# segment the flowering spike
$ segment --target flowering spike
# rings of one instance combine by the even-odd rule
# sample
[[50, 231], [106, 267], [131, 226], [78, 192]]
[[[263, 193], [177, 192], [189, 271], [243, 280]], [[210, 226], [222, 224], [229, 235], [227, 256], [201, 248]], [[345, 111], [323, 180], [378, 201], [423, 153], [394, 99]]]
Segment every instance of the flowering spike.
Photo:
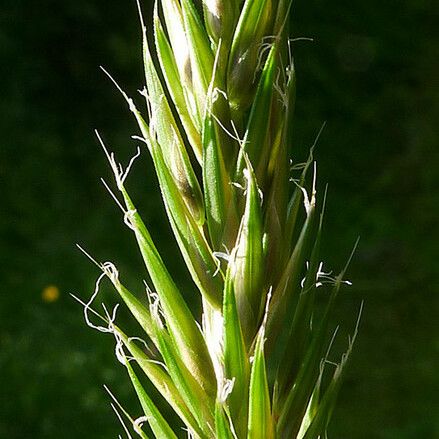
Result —
[[[173, 279], [126, 188], [129, 170], [140, 153], [140, 148], [125, 170], [101, 143], [115, 177], [117, 193], [103, 182], [123, 214], [123, 221], [134, 234], [155, 291], [147, 290], [148, 306], [124, 287], [113, 264], [96, 264], [104, 271], [89, 302], [82, 304], [88, 325], [116, 337], [116, 358], [125, 366], [144, 411], [137, 419], [128, 418], [135, 431], [143, 437], [142, 425], [147, 421], [154, 437], [175, 439], [180, 428], [159, 411], [160, 404], [140, 385], [143, 373], [180, 418], [190, 439], [314, 439], [324, 434], [334, 406], [347, 356], [343, 357], [333, 376], [327, 376], [328, 353], [327, 334], [331, 315], [340, 287], [351, 282], [344, 279], [347, 264], [338, 277], [323, 268], [319, 255], [324, 207], [316, 201], [316, 170], [313, 145], [306, 163], [296, 162], [295, 133], [292, 128], [296, 83], [288, 21], [293, 0], [155, 0], [153, 21], [154, 45], [150, 47], [138, 0], [142, 31], [146, 88], [141, 91], [148, 115], [142, 115], [136, 104], [110, 77], [125, 99], [142, 135], [133, 137], [146, 143], [154, 166], [169, 222], [193, 283], [188, 286], [187, 295], [196, 290], [201, 300], [201, 313], [196, 305], [191, 309]], [[116, 306], [112, 311], [104, 305], [104, 317], [91, 308], [103, 276], [109, 277], [120, 297], [150, 337], [146, 342], [126, 335], [117, 324]], [[316, 319], [316, 308], [318, 290], [333, 287]], [[312, 163], [315, 169], [312, 180], [307, 173]], [[93, 323], [97, 316], [105, 325]]]

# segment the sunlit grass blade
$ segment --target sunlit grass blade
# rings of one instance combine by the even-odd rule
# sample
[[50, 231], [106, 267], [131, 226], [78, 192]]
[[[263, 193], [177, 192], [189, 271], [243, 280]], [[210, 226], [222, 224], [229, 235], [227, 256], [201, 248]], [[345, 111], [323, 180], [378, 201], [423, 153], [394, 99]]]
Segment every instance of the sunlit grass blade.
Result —
[[[141, 301], [122, 284], [119, 278], [119, 273], [114, 264], [110, 262], [106, 262], [102, 264], [99, 263], [80, 246], [76, 245], [93, 263], [101, 269], [103, 274], [100, 276], [96, 283], [95, 295], [97, 295], [101, 278], [104, 274], [109, 279], [113, 286], [120, 296], [136, 320], [152, 341], [156, 343], [154, 328], [155, 326], [154, 321], [151, 317], [149, 310]], [[89, 306], [87, 306], [88, 311]]]
[[[181, 354], [185, 359], [191, 371], [201, 382], [204, 388], [211, 393], [215, 387], [215, 381], [212, 364], [203, 338], [199, 328], [181, 294], [170, 276], [159, 255], [143, 222], [135, 212], [132, 216], [132, 222], [141, 251], [151, 277], [159, 295], [166, 319], [173, 337]], [[135, 211], [134, 207], [128, 197], [124, 195], [129, 211]]]
[[287, 214], [285, 228], [285, 234], [286, 252], [291, 246], [291, 242], [296, 231], [299, 218], [299, 212], [303, 202], [303, 192], [301, 188], [303, 188], [305, 184], [307, 174], [310, 166], [313, 162], [313, 148], [311, 148], [307, 160], [303, 166], [303, 169], [299, 178], [296, 186], [290, 198], [287, 208]]
[[[159, 348], [170, 375], [187, 406], [193, 415], [203, 433], [209, 436], [214, 430], [214, 401], [205, 391], [200, 385], [199, 381], [192, 375], [178, 354], [174, 347], [171, 339], [168, 335], [164, 327], [160, 327], [157, 333]], [[161, 326], [159, 320], [157, 325]], [[159, 319], [161, 317], [155, 316]]]
[[224, 48], [227, 53], [239, 14], [240, 0], [203, 0], [204, 21], [205, 21], [206, 30], [216, 50], [220, 39], [225, 46]]
[[154, 329], [155, 325], [148, 308], [132, 293], [123, 285], [117, 279], [112, 283], [117, 291], [132, 314], [147, 334], [152, 341], [156, 344], [157, 342]]
[[353, 250], [345, 266], [339, 275], [334, 278], [334, 284], [322, 317], [317, 328], [313, 333], [307, 350], [295, 380], [282, 404], [281, 412], [277, 428], [279, 434], [286, 435], [287, 437], [296, 435], [300, 428], [301, 423], [319, 375], [320, 362], [323, 357], [325, 348], [327, 344], [326, 335], [328, 331], [329, 319], [341, 286], [345, 282], [343, 278], [358, 243], [358, 239]]
[[322, 269], [319, 256], [320, 256], [321, 235], [325, 201], [324, 201], [318, 229], [313, 248], [308, 265], [308, 269], [304, 279], [300, 294], [294, 312], [289, 334], [286, 343], [287, 348], [284, 353], [283, 359], [280, 366], [282, 373], [278, 373], [279, 394], [283, 395], [287, 385], [294, 381], [302, 359], [304, 358], [306, 350], [310, 340], [316, 290], [318, 286], [320, 270]]
[[288, 27], [289, 21], [288, 19], [291, 6], [293, 2], [292, 0], [278, 0], [278, 4], [273, 28], [274, 32], [272, 33], [278, 37], [285, 37], [285, 31]]
[[146, 392], [139, 380], [128, 360], [127, 360], [125, 364], [132, 383], [141, 404], [143, 410], [151, 429], [156, 437], [166, 439], [177, 439], [177, 437], [169, 425]]
[[363, 308], [363, 304], [361, 304], [359, 313], [355, 329], [353, 336], [349, 338], [349, 345], [347, 351], [342, 356], [340, 363], [337, 365], [330, 382], [324, 394], [314, 408], [313, 417], [303, 437], [299, 437], [298, 439], [313, 439], [325, 433], [334, 410], [336, 400], [345, 374], [347, 364], [350, 358], [353, 346], [358, 333], [358, 328]]
[[267, 176], [268, 198], [266, 194], [265, 224], [264, 229], [270, 241], [268, 253], [266, 259], [267, 263], [266, 270], [266, 286], [272, 285], [278, 279], [284, 268], [291, 249], [291, 238], [285, 233], [287, 224], [288, 200], [290, 192], [290, 167], [289, 158], [291, 153], [293, 117], [295, 101], [295, 76], [292, 63], [290, 63], [286, 69], [284, 82], [286, 82], [283, 90], [276, 85], [272, 98], [272, 118], [270, 122], [271, 130], [274, 130], [273, 144], [266, 172]]
[[249, 400], [248, 439], [274, 439], [275, 437], [268, 384], [264, 352], [265, 332], [263, 324], [258, 335], [256, 344], [251, 372], [249, 394]]
[[256, 172], [258, 182], [263, 186], [267, 164], [272, 146], [270, 137], [277, 133], [270, 133], [270, 125], [266, 122], [270, 120], [271, 106], [274, 78], [276, 67], [276, 46], [273, 46], [270, 51], [265, 64], [258, 86], [251, 110], [243, 142], [243, 147], [240, 152], [236, 174], [238, 181], [242, 175], [242, 171], [246, 166], [243, 154], [247, 154], [250, 161]]
[[265, 36], [271, 35], [272, 25], [272, 16], [273, 4], [272, 0], [246, 0], [242, 8], [238, 23], [233, 37], [228, 65], [227, 80], [227, 90], [232, 107], [236, 111], [245, 111], [251, 102], [253, 89], [257, 79], [257, 69], [259, 61], [258, 56]]
[[235, 247], [232, 253], [232, 258], [229, 264], [231, 276], [233, 280], [237, 306], [242, 329], [247, 346], [250, 346], [257, 331], [257, 326], [260, 321], [265, 304], [266, 292], [264, 288], [264, 272], [261, 268], [264, 264], [263, 237], [263, 224], [260, 191], [249, 159], [246, 157], [246, 166], [244, 173], [247, 181], [245, 207]]
[[192, 82], [192, 71], [189, 50], [189, 44], [185, 28], [180, 2], [176, 0], [161, 0], [160, 3], [162, 7], [167, 31], [179, 74], [174, 80], [180, 82], [184, 91], [187, 105], [194, 122], [201, 133], [201, 120], [198, 110]]
[[158, 15], [157, 2], [154, 11], [154, 26], [155, 44], [159, 61], [164, 78], [166, 82], [167, 88], [172, 98], [187, 136], [197, 160], [201, 165], [202, 159], [201, 131], [194, 123], [193, 116], [189, 111], [183, 87], [180, 81], [174, 80], [179, 75], [177, 66], [173, 52]]
[[268, 196], [265, 200], [265, 208], [264, 229], [265, 235], [269, 241], [267, 248], [265, 271], [265, 285], [267, 288], [275, 283], [284, 269], [287, 262], [288, 252], [291, 251], [291, 245], [287, 240], [285, 233], [285, 226], [287, 210], [288, 188], [288, 182], [289, 176], [287, 160], [282, 160], [287, 157], [286, 145], [283, 142], [280, 146], [281, 151], [277, 152], [280, 157], [276, 157], [280, 160], [273, 166], [273, 170], [268, 169], [269, 177], [272, 181], [268, 183], [269, 188], [268, 192]]
[[297, 435], [297, 439], [302, 439], [316, 415], [319, 409], [320, 397], [324, 368], [324, 360], [320, 367], [320, 374], [317, 381], [311, 396], [305, 413], [303, 417], [300, 429]]
[[278, 424], [278, 431], [280, 434], [293, 436], [297, 434], [299, 430], [310, 399], [314, 388], [319, 376], [320, 364], [324, 354], [325, 347], [327, 343], [326, 338], [328, 327], [330, 313], [335, 299], [340, 289], [340, 283], [333, 287], [331, 295], [323, 316], [316, 331], [314, 332], [308, 348], [302, 362], [296, 378], [290, 388], [281, 406], [281, 412]]
[[[197, 223], [202, 224], [204, 221], [204, 211], [203, 198], [198, 180], [193, 169], [178, 127], [175, 121], [162, 86], [158, 76], [150, 53], [146, 36], [146, 32], [144, 29], [143, 38], [143, 51], [145, 74], [148, 94], [146, 98], [151, 111], [150, 129], [153, 129], [167, 166], [172, 175], [180, 194]], [[157, 118], [153, 115], [161, 115]]]
[[285, 399], [280, 402], [280, 414], [279, 421], [277, 426], [278, 434], [285, 437], [295, 437], [299, 430], [314, 388], [319, 376], [319, 365], [323, 355], [326, 340], [327, 322], [326, 314], [317, 332], [314, 334], [302, 364], [295, 380], [291, 386]]
[[185, 28], [189, 44], [189, 53], [191, 64], [193, 89], [196, 99], [200, 121], [204, 117], [205, 111], [207, 92], [212, 77], [214, 61], [214, 56], [210, 46], [208, 36], [195, 7], [191, 0], [181, 0], [182, 9]]
[[132, 438], [131, 437], [130, 433], [123, 420], [121, 415], [119, 413], [118, 408], [122, 412], [125, 417], [130, 423], [134, 431], [143, 439], [149, 439], [148, 435], [143, 431], [141, 427], [143, 423], [144, 419], [140, 418], [134, 420], [130, 415], [123, 407], [112, 393], [107, 386], [103, 386], [114, 402], [111, 406], [116, 414], [125, 431], [127, 434], [128, 438]]
[[213, 248], [217, 251], [222, 251], [222, 244], [228, 245], [228, 239], [223, 241], [226, 226], [234, 212], [232, 188], [224, 160], [220, 142], [220, 129], [213, 113], [212, 104], [212, 87], [208, 97], [208, 103], [205, 116], [202, 136], [203, 152], [203, 163], [202, 172], [206, 211], [207, 223], [210, 237]]
[[236, 436], [233, 434], [229, 419], [225, 411], [224, 404], [218, 401], [217, 402], [215, 408], [215, 434], [217, 439], [236, 439]]
[[189, 270], [194, 281], [203, 295], [213, 307], [220, 307], [223, 284], [222, 272], [218, 271], [217, 262], [205, 238], [203, 233], [195, 222], [190, 216], [186, 214], [184, 206], [180, 203], [176, 191], [177, 189], [163, 159], [159, 148], [153, 144], [152, 153], [158, 177], [161, 184], [162, 192], [165, 202], [168, 215], [173, 229]]
[[164, 368], [164, 364], [160, 364], [158, 361], [151, 358], [136, 344], [135, 340], [126, 336], [120, 329], [116, 328], [117, 333], [136, 362], [151, 382], [164, 398], [188, 428], [194, 432], [199, 437], [206, 438], [185, 402], [182, 398], [180, 393], [168, 373]]
[[272, 306], [271, 312], [268, 316], [267, 329], [267, 333], [269, 337], [277, 337], [280, 331], [283, 338], [289, 333], [289, 324], [284, 322], [285, 315], [292, 315], [297, 301], [300, 288], [300, 277], [305, 267], [306, 258], [308, 254], [310, 241], [314, 230], [315, 206], [315, 188], [309, 200], [307, 195], [305, 199], [306, 218], [297, 241], [289, 258], [279, 283], [273, 293]]
[[231, 277], [229, 269], [226, 279], [224, 297], [223, 313], [224, 321], [223, 352], [224, 371], [226, 379], [233, 380], [233, 387], [227, 401], [233, 423], [240, 436], [244, 434], [247, 426], [248, 392], [250, 366], [241, 327], [235, 296], [233, 279]]

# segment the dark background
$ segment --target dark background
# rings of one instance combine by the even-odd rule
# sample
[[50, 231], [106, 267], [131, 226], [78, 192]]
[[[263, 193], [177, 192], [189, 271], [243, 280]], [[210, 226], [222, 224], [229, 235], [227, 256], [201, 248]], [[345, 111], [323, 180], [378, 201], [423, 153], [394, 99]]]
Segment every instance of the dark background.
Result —
[[[121, 216], [98, 180], [111, 175], [92, 129], [98, 128], [123, 161], [131, 155], [135, 145], [128, 137], [137, 131], [124, 102], [97, 67], [103, 63], [132, 95], [143, 85], [139, 29], [134, 1], [116, 0], [1, 0], [0, 11], [0, 438], [115, 438], [120, 429], [101, 384], [107, 384], [136, 417], [140, 412], [122, 366], [115, 361], [111, 337], [90, 330], [83, 322], [81, 309], [67, 293], [72, 292], [88, 298], [99, 272], [73, 246], [79, 241], [99, 259], [114, 261], [127, 283], [141, 293], [144, 273], [131, 233], [123, 226]], [[337, 439], [407, 439], [439, 437], [438, 370], [439, 347], [438, 330], [438, 136], [439, 96], [438, 9], [434, 0], [307, 1], [294, 2], [293, 37], [311, 37], [315, 40], [294, 42], [298, 82], [297, 116], [295, 123], [297, 152], [308, 149], [323, 122], [328, 121], [317, 150], [320, 186], [330, 183], [325, 234], [325, 258], [328, 267], [340, 268], [358, 235], [362, 239], [349, 273], [354, 286], [343, 291], [335, 321], [351, 332], [361, 300], [366, 300], [360, 332], [329, 435]], [[130, 176], [128, 185], [175, 276], [186, 280], [162, 210], [150, 161], [145, 152]], [[59, 299], [49, 302], [41, 294], [49, 284], [59, 288]], [[108, 286], [100, 297], [109, 303], [115, 298]]]

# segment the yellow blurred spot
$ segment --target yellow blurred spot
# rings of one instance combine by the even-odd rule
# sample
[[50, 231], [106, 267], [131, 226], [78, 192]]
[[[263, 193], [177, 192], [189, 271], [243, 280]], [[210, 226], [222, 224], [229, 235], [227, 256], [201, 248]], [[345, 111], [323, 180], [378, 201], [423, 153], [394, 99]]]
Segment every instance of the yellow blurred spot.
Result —
[[43, 290], [41, 296], [42, 296], [42, 300], [47, 303], [51, 303], [56, 301], [58, 300], [60, 296], [60, 292], [58, 287], [53, 285], [47, 285]]

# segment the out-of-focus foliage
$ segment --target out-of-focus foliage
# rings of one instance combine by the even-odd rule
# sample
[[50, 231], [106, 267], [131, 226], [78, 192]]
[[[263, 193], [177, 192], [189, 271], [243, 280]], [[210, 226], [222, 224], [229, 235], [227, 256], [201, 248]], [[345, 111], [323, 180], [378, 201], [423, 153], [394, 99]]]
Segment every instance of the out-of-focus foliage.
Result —
[[[139, 36], [134, 2], [93, 0], [54, 2], [4, 0], [0, 7], [0, 174], [2, 207], [0, 217], [0, 437], [76, 438], [93, 432], [93, 438], [115, 437], [118, 427], [101, 384], [108, 384], [129, 408], [132, 393], [122, 369], [114, 360], [111, 341], [84, 328], [80, 308], [68, 297], [68, 292], [92, 292], [95, 271], [74, 248], [74, 242], [82, 242], [100, 259], [111, 258], [127, 276], [141, 271], [140, 259], [132, 260], [129, 251], [132, 245], [129, 234], [119, 224], [117, 212], [94, 176], [107, 174], [106, 163], [91, 133], [95, 126], [105, 132], [118, 149], [118, 157], [128, 156], [126, 133], [136, 129], [97, 66], [108, 65], [132, 94], [142, 85]], [[362, 329], [332, 425], [334, 438], [432, 438], [439, 432], [437, 382], [433, 360], [439, 351], [435, 320], [438, 312], [436, 258], [438, 198], [434, 185], [438, 178], [438, 136], [435, 122], [439, 116], [437, 74], [439, 61], [434, 52], [439, 40], [434, 24], [438, 17], [433, 1], [379, 2], [342, 1], [332, 4], [318, 0], [294, 3], [293, 33], [297, 37], [313, 37], [315, 42], [295, 41], [298, 93], [295, 128], [298, 154], [305, 155], [323, 121], [328, 121], [317, 150], [320, 184], [328, 180], [330, 187], [324, 248], [349, 248], [359, 232], [363, 237], [350, 273], [355, 286], [340, 297], [340, 322], [354, 316], [360, 299], [366, 300]], [[150, 164], [145, 160], [130, 173], [131, 188], [142, 202], [138, 209], [149, 213], [151, 232], [159, 237], [165, 220], [157, 207], [160, 202]], [[175, 274], [180, 264], [173, 242], [161, 242], [161, 249]], [[346, 253], [325, 253], [330, 266], [340, 266]], [[51, 302], [43, 292], [50, 284], [59, 287], [59, 298]], [[144, 175], [151, 175], [150, 188], [135, 186], [135, 180], [144, 182]]]

